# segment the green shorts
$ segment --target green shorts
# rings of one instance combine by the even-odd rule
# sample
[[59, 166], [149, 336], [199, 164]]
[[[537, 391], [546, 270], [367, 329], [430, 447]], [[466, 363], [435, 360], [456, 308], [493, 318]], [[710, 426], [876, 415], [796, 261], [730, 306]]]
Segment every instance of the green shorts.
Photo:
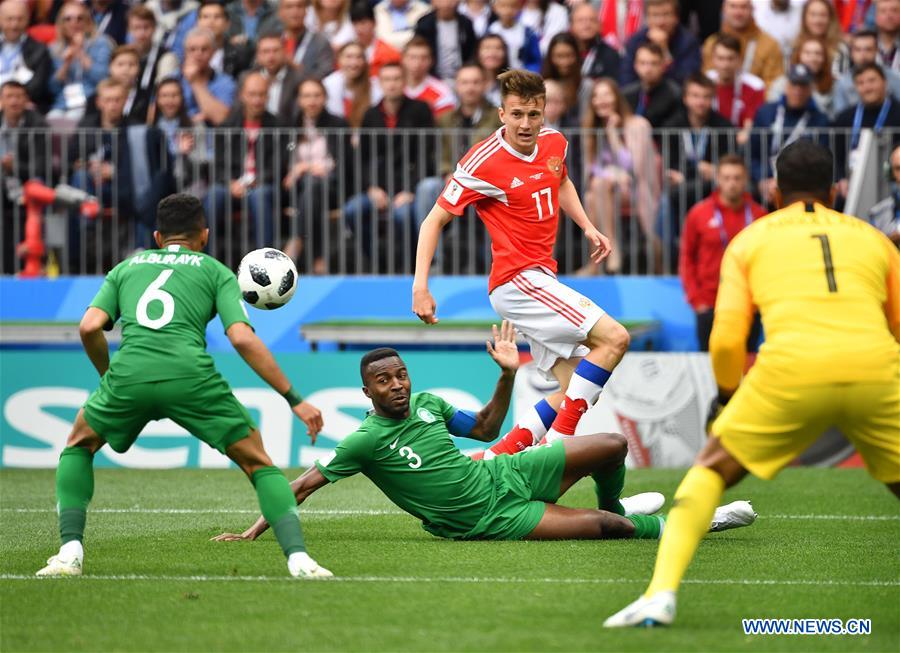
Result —
[[107, 374], [102, 378], [100, 385], [90, 396], [84, 406], [84, 415], [88, 425], [118, 453], [123, 453], [129, 449], [148, 421], [169, 418], [211, 447], [224, 453], [229, 446], [245, 437], [256, 427], [248, 412], [235, 397], [225, 379], [218, 374], [213, 375], [113, 386], [109, 383]]
[[551, 444], [538, 446], [514, 455], [501, 455], [483, 462], [488, 468], [494, 479], [496, 502], [469, 533], [461, 539], [521, 540], [535, 529], [543, 516], [547, 503], [554, 503], [559, 499], [565, 464], [565, 449], [562, 439]]

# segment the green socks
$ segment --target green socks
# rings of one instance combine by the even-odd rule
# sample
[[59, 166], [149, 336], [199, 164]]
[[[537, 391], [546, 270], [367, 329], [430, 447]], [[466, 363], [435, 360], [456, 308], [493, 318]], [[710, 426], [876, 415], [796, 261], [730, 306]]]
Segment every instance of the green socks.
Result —
[[659, 539], [665, 523], [665, 519], [661, 516], [657, 515], [632, 515], [625, 518], [634, 524], [635, 528], [634, 539]]
[[86, 518], [86, 510], [91, 500], [94, 489], [93, 466], [93, 454], [83, 447], [66, 447], [61, 453], [56, 475], [56, 490], [60, 532], [62, 545], [74, 540], [83, 541]]
[[287, 480], [282, 472], [277, 467], [271, 466], [258, 469], [252, 476], [252, 482], [256, 490], [262, 514], [275, 533], [276, 538], [286, 556], [296, 552], [305, 552], [305, 546], [298, 514], [296, 499]]
[[598, 500], [598, 508], [620, 515], [624, 515], [625, 511], [619, 500], [624, 487], [626, 471], [626, 466], [623, 464], [611, 472], [596, 472], [591, 475], [595, 483], [595, 490]]

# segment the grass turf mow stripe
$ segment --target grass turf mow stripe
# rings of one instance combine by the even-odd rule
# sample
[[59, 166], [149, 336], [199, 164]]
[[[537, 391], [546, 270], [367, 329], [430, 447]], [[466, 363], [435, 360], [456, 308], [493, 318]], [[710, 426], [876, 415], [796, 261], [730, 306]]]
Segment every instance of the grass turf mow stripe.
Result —
[[[101, 508], [88, 510], [90, 514], [249, 514], [259, 515], [259, 510], [243, 509], [188, 509], [166, 508]], [[779, 514], [766, 515], [762, 514], [759, 519], [783, 519], [792, 520], [796, 519], [834, 521], [900, 521], [900, 515], [850, 515], [806, 514], [801, 515]], [[353, 509], [300, 509], [301, 515], [320, 516], [363, 516], [408, 515], [401, 510]], [[27, 513], [56, 513], [53, 508], [0, 508], [0, 512]]]
[[[514, 577], [416, 577], [391, 576], [337, 576], [329, 578], [303, 579], [318, 582], [399, 583], [478, 583], [523, 584], [533, 583], [546, 584], [600, 584], [646, 583], [646, 579], [610, 578], [536, 578]], [[891, 587], [900, 586], [900, 581], [850, 581], [790, 579], [686, 579], [683, 583], [698, 585], [761, 585], [814, 586]], [[299, 582], [290, 576], [218, 576], [196, 575], [187, 576], [126, 574], [122, 575], [87, 575], [78, 577], [82, 580], [118, 581], [181, 581], [206, 582]], [[0, 580], [52, 582], [57, 579], [18, 574], [0, 574]]]

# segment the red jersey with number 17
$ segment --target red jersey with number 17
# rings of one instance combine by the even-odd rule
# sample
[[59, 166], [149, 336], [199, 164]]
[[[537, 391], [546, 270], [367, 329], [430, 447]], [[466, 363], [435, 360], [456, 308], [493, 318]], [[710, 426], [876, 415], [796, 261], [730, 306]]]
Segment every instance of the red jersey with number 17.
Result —
[[440, 206], [454, 215], [462, 215], [467, 206], [472, 205], [490, 233], [493, 261], [489, 281], [489, 293], [524, 270], [539, 267], [556, 274], [557, 264], [553, 257], [559, 212], [559, 190], [562, 180], [567, 177], [566, 158], [568, 143], [563, 134], [545, 127], [540, 132], [533, 152], [526, 156], [516, 151], [503, 137], [504, 127], [500, 127], [493, 135], [472, 147], [461, 160], [438, 200]]

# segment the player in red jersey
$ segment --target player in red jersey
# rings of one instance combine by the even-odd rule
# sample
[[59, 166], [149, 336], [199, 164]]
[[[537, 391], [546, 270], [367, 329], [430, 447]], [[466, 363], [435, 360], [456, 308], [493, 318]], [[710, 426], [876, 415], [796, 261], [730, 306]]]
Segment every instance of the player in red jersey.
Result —
[[[502, 100], [499, 115], [503, 126], [490, 137], [477, 144], [464, 156], [420, 229], [413, 289], [413, 312], [427, 324], [437, 323], [436, 304], [428, 288], [428, 274], [442, 228], [472, 204], [491, 235], [493, 262], [489, 280], [489, 296], [494, 309], [526, 336], [539, 371], [558, 380], [562, 393], [547, 399], [552, 407], [561, 406], [545, 438], [549, 441], [573, 434], [580, 417], [597, 401], [603, 386], [629, 346], [628, 331], [589, 299], [556, 280], [557, 264], [552, 255], [560, 208], [581, 227], [592, 248], [591, 259], [599, 264], [610, 252], [610, 241], [592, 225], [567, 174], [565, 161], [568, 145], [562, 133], [542, 127], [545, 92], [541, 76], [516, 69], [498, 76]], [[491, 450], [495, 453], [513, 453], [537, 442], [530, 424], [521, 423]], [[535, 407], [534, 425], [549, 411]], [[620, 471], [624, 483], [624, 465]]]

